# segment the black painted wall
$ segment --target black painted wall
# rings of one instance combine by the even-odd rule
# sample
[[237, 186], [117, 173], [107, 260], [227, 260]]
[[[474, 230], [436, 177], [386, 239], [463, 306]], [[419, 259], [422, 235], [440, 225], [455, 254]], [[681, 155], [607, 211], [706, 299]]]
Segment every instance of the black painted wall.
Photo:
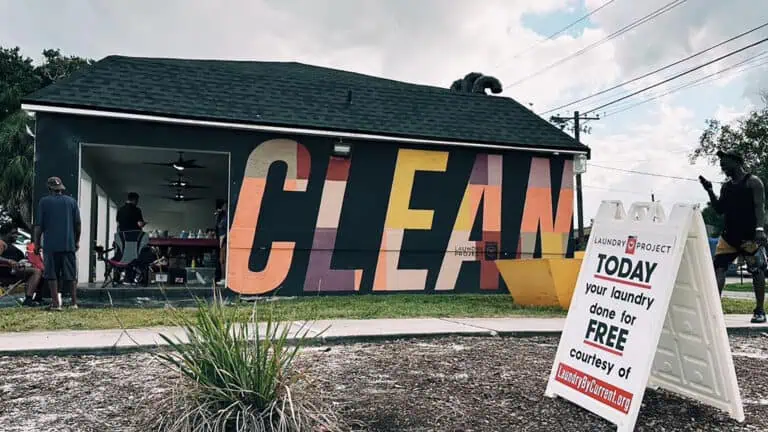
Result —
[[[304, 287], [326, 172], [331, 157], [334, 140], [328, 138], [275, 135], [256, 132], [88, 117], [82, 117], [37, 113], [35, 204], [47, 191], [45, 181], [50, 176], [61, 176], [73, 198], [78, 196], [79, 161], [79, 143], [90, 143], [167, 148], [184, 148], [190, 151], [222, 151], [231, 153], [230, 218], [232, 222], [238, 200], [261, 198], [239, 196], [248, 157], [259, 144], [271, 139], [286, 138], [298, 141], [310, 151], [311, 167], [306, 192], [288, 192], [281, 190], [287, 167], [285, 163], [275, 163], [270, 167], [248, 268], [252, 273], [262, 270], [270, 256], [270, 246], [273, 241], [295, 241], [296, 246], [289, 272], [279, 287], [282, 295], [298, 295], [308, 292]], [[398, 152], [402, 146], [380, 142], [357, 142], [344, 140], [354, 146], [331, 266], [335, 269], [358, 269], [363, 271], [358, 292], [372, 292]], [[457, 215], [478, 151], [473, 149], [417, 146], [409, 145], [404, 148], [449, 152], [446, 172], [417, 172], [410, 201], [410, 208], [435, 210], [431, 230], [406, 230], [400, 253], [399, 269], [429, 269], [425, 287], [413, 287], [412, 291], [433, 292], [436, 283]], [[521, 252], [521, 229], [527, 197], [530, 193], [529, 182], [533, 158], [545, 156], [521, 152], [504, 152], [501, 207], [501, 229], [498, 259], [513, 259]], [[504, 282], [500, 280], [497, 289], [480, 289], [481, 261], [463, 263], [454, 292], [505, 292]], [[552, 217], [556, 218], [566, 157], [549, 157]], [[470, 239], [482, 241], [482, 203]], [[531, 253], [537, 256], [547, 255], [538, 241]], [[562, 191], [571, 194], [570, 185]], [[573, 252], [569, 241], [567, 255]], [[272, 288], [258, 290], [269, 292]]]

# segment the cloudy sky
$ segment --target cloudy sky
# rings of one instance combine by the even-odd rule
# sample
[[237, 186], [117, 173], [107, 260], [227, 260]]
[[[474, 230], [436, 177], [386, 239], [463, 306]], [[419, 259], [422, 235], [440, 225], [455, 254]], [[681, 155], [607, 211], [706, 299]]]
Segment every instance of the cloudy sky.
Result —
[[[44, 48], [59, 48], [65, 53], [98, 59], [111, 54], [176, 57], [299, 61], [418, 83], [448, 87], [452, 81], [473, 70], [498, 77], [506, 87], [502, 96], [513, 97], [540, 114], [639, 76], [768, 22], [766, 0], [486, 0], [474, 2], [467, 0], [181, 0], [148, 1], [48, 0], [32, 1], [0, 0], [0, 46], [20, 46], [26, 54], [36, 59]], [[649, 199], [652, 192], [663, 203], [704, 201], [706, 196], [695, 181], [635, 174], [618, 170], [649, 172], [672, 177], [694, 178], [700, 174], [719, 180], [719, 170], [703, 162], [690, 166], [686, 152], [694, 148], [707, 117], [730, 121], [760, 103], [759, 89], [768, 89], [768, 42], [740, 53], [656, 88], [598, 110], [603, 119], [589, 123], [593, 131], [582, 140], [593, 148], [593, 159], [584, 180], [585, 211], [588, 221], [602, 199], [617, 199], [627, 202]], [[585, 112], [768, 36], [768, 26], [673, 68], [555, 112], [566, 115], [577, 109]], [[617, 37], [605, 39], [666, 5], [668, 10], [637, 25]], [[552, 39], [546, 37], [608, 2], [604, 8]], [[561, 60], [580, 51], [584, 52], [566, 61]]]

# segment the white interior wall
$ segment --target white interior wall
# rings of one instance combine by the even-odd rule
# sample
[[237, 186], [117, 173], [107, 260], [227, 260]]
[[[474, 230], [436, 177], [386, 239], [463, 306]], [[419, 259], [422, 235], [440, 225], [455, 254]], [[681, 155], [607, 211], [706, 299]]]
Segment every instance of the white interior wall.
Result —
[[201, 228], [204, 232], [208, 229], [214, 227], [215, 221], [214, 212], [215, 202], [206, 200], [187, 202], [176, 202], [169, 200], [157, 200], [145, 201], [142, 199], [139, 204], [147, 224], [145, 231], [149, 232], [156, 229], [161, 231], [168, 230], [170, 234], [178, 235], [182, 230], [189, 232], [192, 229], [196, 234]]
[[117, 231], [117, 223], [116, 219], [117, 211], [117, 206], [115, 202], [109, 199], [108, 227], [108, 235], [107, 239], [110, 245], [113, 240], [114, 242], [115, 235]]
[[[97, 244], [109, 246], [112, 242], [107, 242], [108, 226], [108, 197], [101, 187], [96, 186], [97, 198], [97, 207], [96, 236]], [[96, 261], [96, 270], [95, 281], [99, 282], [104, 280], [104, 275], [105, 267], [103, 261]]]
[[81, 217], [81, 222], [82, 230], [81, 235], [80, 248], [77, 254], [78, 264], [78, 278], [81, 283], [89, 281], [90, 269], [90, 255], [92, 252], [91, 229], [91, 219], [92, 201], [93, 183], [91, 177], [82, 169], [80, 173], [79, 195], [78, 200]]

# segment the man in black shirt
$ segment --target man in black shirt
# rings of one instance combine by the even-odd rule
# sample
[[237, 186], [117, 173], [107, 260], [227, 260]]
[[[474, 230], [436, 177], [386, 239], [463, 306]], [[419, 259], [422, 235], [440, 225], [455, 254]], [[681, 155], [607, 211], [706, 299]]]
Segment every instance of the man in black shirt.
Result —
[[125, 204], [118, 209], [117, 216], [118, 232], [131, 231], [140, 231], [145, 225], [141, 209], [137, 206], [139, 199], [139, 195], [135, 192], [129, 192]]
[[724, 228], [716, 248], [714, 263], [718, 288], [721, 294], [726, 280], [726, 272], [731, 263], [739, 256], [743, 257], [752, 275], [756, 302], [752, 323], [766, 323], [766, 317], [764, 308], [765, 294], [765, 275], [767, 267], [765, 256], [766, 235], [764, 231], [765, 218], [764, 197], [764, 185], [758, 177], [746, 172], [743, 166], [743, 159], [741, 155], [731, 151], [726, 152], [720, 151], [716, 154], [720, 159], [720, 165], [723, 171], [729, 178], [727, 182], [723, 184], [719, 198], [715, 195], [711, 182], [700, 176], [699, 179], [709, 196], [711, 204], [717, 213], [724, 215]]
[[[130, 192], [124, 205], [119, 208], [116, 217], [118, 226], [116, 230], [120, 233], [135, 231], [140, 231], [145, 225], [141, 209], [137, 206], [139, 199], [138, 193], [134, 192]], [[125, 280], [129, 282], [135, 281], [136, 276], [132, 268], [127, 268], [125, 275]]]

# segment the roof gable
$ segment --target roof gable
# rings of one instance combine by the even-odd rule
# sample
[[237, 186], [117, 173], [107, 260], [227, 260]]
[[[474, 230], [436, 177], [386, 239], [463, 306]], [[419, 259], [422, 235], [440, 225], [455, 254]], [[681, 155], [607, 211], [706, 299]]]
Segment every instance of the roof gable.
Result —
[[292, 62], [268, 62], [142, 58], [109, 56], [69, 77], [27, 96], [24, 103], [241, 123], [295, 127], [432, 139], [518, 146], [535, 149], [540, 147], [586, 151], [588, 148], [511, 98], [454, 92], [448, 89], [408, 83], [350, 72]]

